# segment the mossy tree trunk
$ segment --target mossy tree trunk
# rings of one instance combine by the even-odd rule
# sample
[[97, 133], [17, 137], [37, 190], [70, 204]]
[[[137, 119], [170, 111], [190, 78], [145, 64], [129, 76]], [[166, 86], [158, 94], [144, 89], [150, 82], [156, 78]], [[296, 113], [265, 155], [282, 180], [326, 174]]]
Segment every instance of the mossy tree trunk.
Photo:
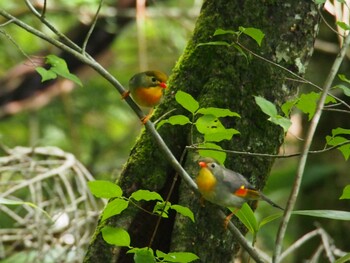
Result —
[[[249, 61], [232, 47], [218, 46], [196, 46], [200, 44], [218, 39], [212, 37], [215, 30], [219, 28], [237, 31], [239, 26], [260, 28], [266, 35], [261, 48], [247, 38], [241, 38], [241, 42], [250, 49], [264, 57], [280, 64], [298, 74], [303, 74], [308, 60], [311, 55], [318, 22], [317, 10], [312, 1], [301, 1], [289, 0], [285, 1], [227, 0], [205, 0], [193, 34], [184, 53], [174, 69], [169, 82], [170, 89], [164, 101], [158, 108], [153, 120], [172, 109], [177, 109], [173, 114], [189, 115], [175, 102], [174, 95], [178, 89], [186, 91], [199, 101], [201, 107], [212, 107], [228, 108], [240, 114], [240, 119], [223, 119], [224, 126], [238, 129], [241, 134], [230, 141], [220, 144], [224, 149], [276, 154], [283, 141], [284, 135], [282, 129], [268, 122], [266, 117], [254, 102], [254, 96], [261, 96], [279, 105], [296, 94], [298, 83], [286, 79], [286, 72], [273, 65], [254, 57]], [[163, 218], [152, 247], [164, 251], [187, 251], [196, 253], [203, 262], [228, 262], [237, 251], [238, 245], [232, 235], [223, 229], [223, 224], [216, 213], [212, 212], [213, 205], [207, 203], [204, 208], [200, 205], [199, 198], [179, 179], [169, 201], [190, 207], [195, 215], [196, 223], [171, 213], [168, 219]], [[131, 152], [129, 159], [123, 170], [119, 183], [127, 196], [137, 189], [146, 189], [159, 192], [165, 199], [175, 174], [174, 171], [153, 142], [149, 134], [144, 130]], [[105, 224], [125, 227], [131, 236], [132, 246], [143, 247], [148, 245], [157, 219], [136, 208], [128, 208], [121, 216], [117, 216], [98, 226], [85, 259], [86, 262], [132, 262], [132, 256], [109, 245], [104, 242], [99, 231]], [[225, 165], [247, 176], [250, 181], [259, 188], [263, 188], [267, 176], [273, 163], [272, 159], [257, 157], [234, 155], [228, 155]], [[188, 126], [178, 126], [164, 125], [159, 131], [174, 155], [179, 159], [189, 142], [190, 130]], [[185, 168], [194, 176], [197, 168], [193, 160], [193, 154], [187, 154], [184, 163]], [[150, 210], [154, 204], [146, 203], [144, 208]]]

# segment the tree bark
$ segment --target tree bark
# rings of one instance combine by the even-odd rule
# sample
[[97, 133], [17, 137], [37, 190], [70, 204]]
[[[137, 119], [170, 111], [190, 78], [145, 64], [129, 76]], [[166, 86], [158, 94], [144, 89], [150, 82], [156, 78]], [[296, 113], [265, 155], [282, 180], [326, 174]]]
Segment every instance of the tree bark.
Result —
[[[174, 114], [189, 115], [175, 102], [174, 95], [178, 90], [186, 91], [199, 101], [201, 107], [214, 107], [227, 108], [240, 114], [240, 119], [226, 118], [222, 120], [225, 126], [239, 130], [241, 134], [230, 141], [226, 141], [220, 145], [225, 149], [276, 154], [283, 141], [284, 134], [282, 129], [268, 121], [267, 116], [256, 106], [253, 96], [261, 96], [279, 105], [296, 94], [298, 83], [286, 79], [287, 73], [273, 65], [254, 57], [248, 62], [234, 47], [216, 46], [197, 46], [198, 44], [216, 40], [228, 40], [228, 36], [213, 37], [214, 31], [219, 28], [237, 31], [239, 26], [260, 28], [266, 35], [261, 47], [247, 37], [241, 36], [240, 41], [251, 50], [266, 58], [275, 62], [300, 75], [304, 73], [308, 60], [312, 53], [314, 40], [317, 32], [318, 16], [316, 7], [312, 1], [269, 1], [205, 0], [193, 34], [182, 56], [175, 67], [169, 81], [169, 90], [164, 101], [156, 111], [153, 120], [175, 108]], [[223, 223], [213, 211], [215, 206], [208, 203], [202, 208], [197, 195], [178, 179], [169, 202], [188, 206], [195, 214], [195, 224], [179, 215], [170, 214], [169, 219], [163, 219], [151, 248], [165, 251], [186, 251], [196, 253], [202, 262], [229, 262], [236, 253], [239, 247], [232, 235], [223, 228]], [[144, 131], [131, 151], [129, 159], [123, 170], [119, 183], [127, 196], [137, 189], [147, 189], [161, 193], [165, 199], [175, 174], [171, 165], [167, 163], [147, 132]], [[129, 208], [122, 215], [114, 217], [106, 222], [100, 223], [85, 258], [85, 262], [132, 262], [132, 255], [126, 255], [124, 250], [115, 249], [104, 242], [99, 231], [103, 225], [121, 226], [127, 229], [131, 237], [133, 247], [147, 247], [157, 218], [135, 208]], [[227, 155], [226, 167], [244, 174], [257, 188], [262, 189], [273, 163], [272, 159], [239, 155]], [[189, 142], [190, 130], [188, 126], [178, 126], [164, 125], [159, 131], [175, 156], [179, 159]], [[195, 175], [198, 169], [194, 159], [195, 152], [186, 155], [184, 166], [190, 174]], [[152, 204], [148, 203], [143, 207], [152, 211]], [[195, 135], [195, 142], [201, 141], [200, 136]]]

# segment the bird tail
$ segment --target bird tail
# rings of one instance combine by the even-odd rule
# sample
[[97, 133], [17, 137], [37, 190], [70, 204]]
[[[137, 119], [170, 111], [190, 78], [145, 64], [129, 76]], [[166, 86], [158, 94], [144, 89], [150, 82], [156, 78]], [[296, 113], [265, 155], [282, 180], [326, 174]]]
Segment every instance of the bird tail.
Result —
[[265, 195], [261, 194], [261, 199], [265, 201], [274, 207], [278, 208], [282, 210], [283, 210], [285, 209], [280, 206], [276, 204], [271, 200], [267, 197]]

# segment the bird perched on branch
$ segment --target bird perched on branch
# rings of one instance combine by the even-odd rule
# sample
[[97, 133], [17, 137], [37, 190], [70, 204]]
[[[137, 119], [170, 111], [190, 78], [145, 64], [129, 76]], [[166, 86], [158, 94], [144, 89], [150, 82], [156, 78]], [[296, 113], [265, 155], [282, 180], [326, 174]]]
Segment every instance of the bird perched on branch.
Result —
[[[167, 88], [166, 82], [169, 77], [164, 73], [159, 71], [153, 70], [149, 70], [151, 71], [147, 71], [135, 74], [129, 81], [129, 91], [125, 92], [122, 96], [123, 100], [124, 99], [131, 94], [132, 97], [139, 106], [151, 108], [159, 104], [162, 98], [164, 89]], [[151, 113], [152, 113], [152, 108], [150, 113], [141, 121], [144, 123], [148, 120]]]
[[199, 191], [203, 198], [215, 204], [226, 207], [233, 207], [238, 208], [225, 219], [225, 225], [226, 227], [228, 222], [236, 211], [246, 202], [252, 200], [263, 200], [275, 207], [284, 210], [283, 208], [276, 204], [262, 193], [251, 185], [243, 175], [228, 169], [222, 166], [215, 160], [211, 158], [204, 158], [199, 160], [199, 165], [201, 168], [195, 180]]

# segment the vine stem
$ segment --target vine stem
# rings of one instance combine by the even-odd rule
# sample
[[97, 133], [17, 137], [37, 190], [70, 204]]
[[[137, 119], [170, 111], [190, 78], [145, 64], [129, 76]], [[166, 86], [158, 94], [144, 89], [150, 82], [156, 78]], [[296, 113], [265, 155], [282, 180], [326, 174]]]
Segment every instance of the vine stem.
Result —
[[[40, 31], [30, 26], [2, 9], [0, 9], [0, 15], [6, 18], [21, 28], [38, 37], [76, 57], [79, 60], [92, 68], [113, 85], [117, 89], [120, 94], [124, 94], [125, 90], [118, 80], [112, 76], [109, 72], [90, 56], [86, 52], [85, 56], [79, 52], [75, 46], [71, 47], [61, 42], [46, 35]], [[166, 159], [192, 190], [199, 192], [196, 184], [180, 164], [167, 146], [163, 139], [157, 131], [153, 123], [149, 121], [147, 121], [144, 126], [153, 138]], [[234, 224], [230, 222], [227, 227], [240, 244], [255, 261], [259, 263], [263, 263], [261, 255], [249, 243]], [[125, 100], [126, 102], [141, 120], [145, 115], [129, 95]], [[224, 213], [219, 211], [219, 216], [223, 218], [226, 217]]]
[[290, 218], [297, 199], [308, 156], [310, 147], [324, 107], [327, 95], [330, 90], [333, 81], [346, 54], [346, 50], [350, 43], [350, 34], [348, 34], [345, 39], [339, 53], [334, 61], [334, 62], [327, 78], [324, 84], [319, 101], [318, 101], [315, 114], [312, 119], [308, 130], [306, 136], [301, 153], [297, 170], [293, 186], [287, 204], [284, 214], [277, 233], [273, 258], [273, 263], [279, 263], [281, 260], [282, 245]]

